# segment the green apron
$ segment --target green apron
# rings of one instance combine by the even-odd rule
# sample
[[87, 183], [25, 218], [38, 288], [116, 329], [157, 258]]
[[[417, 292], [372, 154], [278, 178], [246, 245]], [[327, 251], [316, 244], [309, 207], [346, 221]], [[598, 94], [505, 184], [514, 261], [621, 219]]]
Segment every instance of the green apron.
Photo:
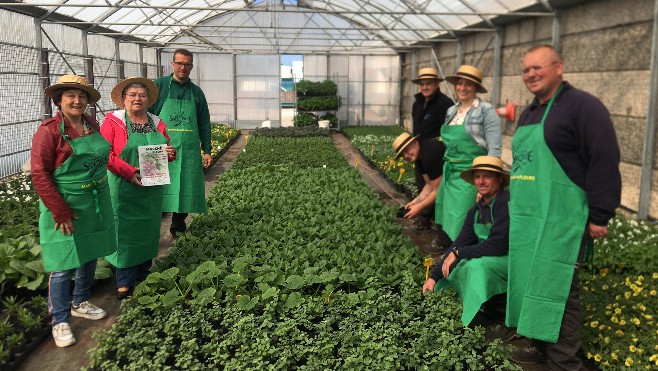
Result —
[[[174, 78], [170, 77], [169, 88], [169, 94], [163, 105], [159, 115], [166, 123], [171, 145], [177, 149], [177, 159], [169, 164], [170, 184], [164, 186], [163, 212], [194, 213], [207, 212], [202, 159], [200, 151], [200, 143], [195, 102], [193, 93], [191, 99], [171, 99], [171, 85]], [[181, 170], [185, 168], [185, 174]]]
[[[508, 255], [503, 256], [487, 256], [474, 259], [464, 259], [457, 264], [447, 278], [439, 280], [435, 287], [435, 291], [449, 287], [453, 287], [463, 302], [463, 310], [461, 319], [464, 326], [468, 326], [484, 303], [492, 297], [507, 291]], [[480, 243], [488, 238], [492, 225], [477, 223], [479, 211], [476, 211], [474, 218], [474, 231]], [[493, 224], [493, 202], [491, 208], [491, 219]]]
[[510, 236], [508, 297], [506, 322], [508, 327], [516, 327], [519, 334], [532, 338], [555, 343], [558, 338], [564, 310], [588, 217], [586, 192], [571, 181], [553, 155], [544, 138], [544, 124], [560, 88], [551, 99], [540, 123], [518, 127], [512, 141], [513, 159], [510, 189]]
[[[109, 171], [108, 173], [117, 238], [117, 251], [105, 258], [114, 266], [120, 268], [126, 268], [138, 265], [157, 256], [159, 248], [162, 198], [163, 200], [163, 185], [156, 186], [140, 187]], [[152, 126], [155, 131], [144, 134], [132, 132], [131, 123], [126, 113], [125, 119], [128, 139], [125, 146], [118, 157], [135, 167], [139, 170], [139, 163], [138, 146], [149, 145], [167, 144], [167, 139], [156, 128], [150, 117], [148, 124]]]
[[436, 197], [435, 220], [454, 242], [462, 227], [467, 213], [476, 201], [477, 190], [475, 186], [463, 180], [460, 176], [461, 172], [471, 167], [474, 158], [479, 156], [486, 155], [486, 151], [475, 142], [467, 132], [464, 125], [451, 125], [443, 124], [441, 130], [441, 136], [446, 148], [444, 157], [443, 176]]
[[[60, 229], [54, 230], [55, 223], [51, 211], [40, 201], [39, 233], [45, 271], [49, 272], [62, 271], [77, 268], [92, 260], [111, 254], [116, 248], [116, 239], [113, 221], [110, 195], [106, 170], [111, 146], [98, 132], [82, 137], [72, 139], [64, 133], [64, 116], [59, 127], [62, 135], [72, 148], [72, 155], [52, 173], [52, 178], [60, 194], [78, 218], [72, 220], [75, 232], [71, 235], [63, 235]], [[92, 128], [85, 122], [86, 127]]]

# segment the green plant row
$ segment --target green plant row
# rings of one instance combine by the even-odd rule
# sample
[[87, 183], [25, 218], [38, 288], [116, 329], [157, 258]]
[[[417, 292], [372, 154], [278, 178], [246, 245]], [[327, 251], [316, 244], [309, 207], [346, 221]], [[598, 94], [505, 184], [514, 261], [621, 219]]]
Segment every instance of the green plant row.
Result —
[[413, 194], [417, 194], [417, 188], [415, 184], [414, 164], [408, 162], [403, 159], [395, 159], [396, 154], [392, 147], [393, 141], [404, 131], [400, 127], [394, 126], [367, 126], [363, 127], [347, 127], [342, 130], [355, 147], [375, 165], [390, 181], [396, 184], [401, 184]]
[[309, 97], [299, 98], [297, 101], [297, 109], [300, 111], [321, 111], [338, 110], [342, 106], [342, 102], [340, 96], [327, 96], [325, 97]]
[[0, 368], [16, 361], [16, 358], [23, 352], [25, 347], [33, 341], [37, 341], [48, 321], [48, 306], [45, 298], [36, 296], [26, 300], [20, 299], [13, 295], [2, 300], [2, 309], [0, 312]]
[[211, 128], [211, 155], [214, 159], [223, 149], [225, 149], [229, 142], [235, 138], [240, 134], [239, 130], [224, 124], [212, 123]]
[[320, 129], [319, 127], [308, 126], [306, 127], [290, 127], [268, 128], [258, 128], [254, 131], [253, 136], [256, 137], [286, 137], [290, 138], [295, 137], [327, 137], [331, 135], [331, 133], [324, 129]]
[[296, 89], [298, 97], [307, 96], [332, 96], [336, 95], [337, 91], [337, 86], [334, 82], [330, 80], [326, 80], [321, 82], [314, 82], [306, 80], [300, 80], [296, 85]]
[[258, 164], [281, 165], [286, 165], [295, 166], [299, 168], [336, 168], [345, 167], [346, 163], [341, 154], [337, 151], [333, 145], [330, 137], [298, 138], [273, 138], [257, 137], [250, 140], [244, 152], [236, 160], [232, 166], [235, 169], [243, 169], [251, 167]]
[[316, 116], [316, 115], [311, 112], [299, 112], [294, 116], [293, 121], [293, 125], [296, 127], [302, 127], [313, 126], [311, 125], [317, 126], [318, 124], [318, 120]]
[[[395, 222], [394, 212], [383, 204], [333, 147], [334, 156], [317, 138], [255, 138], [236, 162], [244, 161], [240, 167], [231, 167], [209, 197], [209, 213], [196, 218], [168, 256], [158, 263], [147, 280], [138, 286], [133, 301], [123, 305], [124, 312], [112, 329], [97, 338], [97, 346], [91, 353], [90, 369], [383, 369], [437, 369], [442, 370], [515, 369], [508, 361], [500, 343], [486, 344], [481, 330], [464, 329], [459, 320], [460, 304], [452, 293], [422, 297], [419, 288], [424, 277], [423, 259]], [[291, 157], [283, 163], [270, 153], [282, 145], [290, 152], [304, 153], [296, 163]], [[242, 160], [252, 152], [252, 161]], [[305, 150], [312, 144], [316, 152]]]

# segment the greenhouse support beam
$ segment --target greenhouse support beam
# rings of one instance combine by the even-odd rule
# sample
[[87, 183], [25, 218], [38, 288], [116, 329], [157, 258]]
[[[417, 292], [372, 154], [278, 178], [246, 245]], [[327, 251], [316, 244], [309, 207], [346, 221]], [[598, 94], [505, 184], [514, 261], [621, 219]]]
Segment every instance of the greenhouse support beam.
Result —
[[555, 11], [554, 14], [552, 28], [552, 36], [551, 38], [552, 46], [559, 52], [561, 48], [561, 40], [560, 36], [561, 30], [561, 15], [559, 11]]
[[640, 183], [640, 189], [638, 211], [638, 217], [641, 219], [647, 219], [650, 205], [654, 154], [656, 150], [655, 144], [656, 128], [656, 100], [658, 93], [658, 74], [656, 70], [658, 67], [658, 37], [656, 33], [658, 32], [658, 0], [656, 0], [654, 6], [652, 42], [650, 66], [649, 93], [645, 135], [642, 159], [642, 165]]
[[502, 28], [498, 27], [494, 35], [493, 68], [493, 79], [491, 95], [491, 103], [494, 107], [498, 107], [500, 103], [501, 85], [501, 73], [502, 65], [501, 61], [503, 36], [503, 32]]
[[[41, 30], [42, 24], [41, 20], [37, 18], [34, 18], [35, 32], [35, 46], [39, 52], [40, 56], [40, 69], [38, 71], [42, 89], [44, 89], [50, 85], [48, 50], [43, 48], [43, 43]], [[52, 108], [50, 104], [50, 99], [44, 94], [43, 98], [40, 102], [39, 112], [43, 112], [43, 118], [45, 119], [52, 116]]]
[[456, 46], [456, 66], [461, 66], [463, 63], [464, 58], [463, 47], [462, 39], [460, 38], [457, 43]]

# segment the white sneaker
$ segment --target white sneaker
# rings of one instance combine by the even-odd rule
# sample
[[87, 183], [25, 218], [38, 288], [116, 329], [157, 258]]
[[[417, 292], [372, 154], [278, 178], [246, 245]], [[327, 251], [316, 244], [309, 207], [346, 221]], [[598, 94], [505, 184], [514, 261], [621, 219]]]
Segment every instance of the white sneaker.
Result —
[[80, 317], [89, 319], [94, 320], [98, 320], [103, 318], [106, 316], [106, 312], [102, 309], [92, 304], [87, 301], [85, 301], [76, 306], [72, 303], [71, 311], [71, 315], [75, 317]]
[[56, 344], [59, 347], [66, 347], [75, 344], [76, 340], [72, 333], [70, 328], [69, 323], [60, 323], [52, 327], [52, 334]]

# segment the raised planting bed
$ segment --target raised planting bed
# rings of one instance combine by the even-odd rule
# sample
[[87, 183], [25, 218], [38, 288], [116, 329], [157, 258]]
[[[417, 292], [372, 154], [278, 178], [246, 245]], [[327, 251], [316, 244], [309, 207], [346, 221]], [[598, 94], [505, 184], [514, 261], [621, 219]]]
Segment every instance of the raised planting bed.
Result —
[[51, 328], [46, 299], [41, 296], [34, 296], [22, 299], [17, 296], [6, 296], [0, 303], [0, 370], [14, 370], [41, 342], [50, 332]]
[[[156, 264], [155, 271], [136, 289], [134, 298], [123, 304], [121, 317], [112, 329], [97, 337], [97, 347], [91, 351], [90, 369], [262, 369], [446, 369], [513, 369], [500, 343], [486, 343], [481, 329], [466, 329], [460, 323], [461, 305], [452, 293], [422, 296], [420, 290], [424, 275], [423, 259], [395, 222], [395, 211], [382, 204], [353, 168], [349, 167], [328, 138], [306, 138], [286, 139], [257, 137], [249, 141], [246, 150], [223, 176], [209, 198], [209, 212], [194, 219], [185, 235], [179, 239], [168, 256]], [[299, 156], [285, 155], [280, 148]]]

